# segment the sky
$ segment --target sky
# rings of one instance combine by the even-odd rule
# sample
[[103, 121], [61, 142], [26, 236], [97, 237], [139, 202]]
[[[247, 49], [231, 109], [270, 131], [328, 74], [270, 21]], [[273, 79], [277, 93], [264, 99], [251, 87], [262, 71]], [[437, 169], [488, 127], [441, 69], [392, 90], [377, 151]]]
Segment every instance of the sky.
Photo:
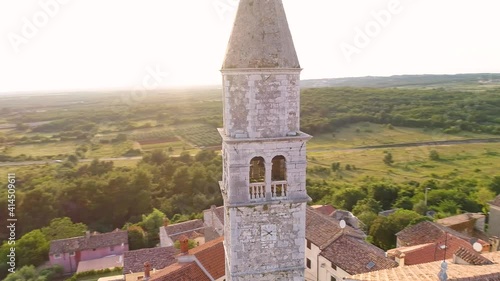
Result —
[[[220, 71], [239, 0], [0, 0], [0, 92], [126, 89], [143, 88], [151, 89], [199, 85], [215, 85], [221, 82]], [[308, 79], [413, 74], [500, 73], [500, 0], [283, 0], [289, 23], [303, 72], [302, 79]]]

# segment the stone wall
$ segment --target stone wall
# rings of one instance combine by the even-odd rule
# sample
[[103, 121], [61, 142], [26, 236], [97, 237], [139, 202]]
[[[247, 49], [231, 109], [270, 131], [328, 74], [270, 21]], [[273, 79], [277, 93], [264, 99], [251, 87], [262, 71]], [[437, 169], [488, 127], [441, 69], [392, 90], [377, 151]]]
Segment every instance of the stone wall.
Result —
[[297, 133], [300, 129], [299, 124], [300, 120], [300, 69], [291, 69], [286, 71], [281, 70], [277, 70], [227, 71], [223, 71], [224, 103], [224, 130], [226, 136], [237, 138], [257, 138], [284, 137], [291, 133]]
[[225, 227], [226, 238], [225, 242], [228, 266], [233, 276], [227, 276], [229, 280], [236, 281], [253, 280], [303, 280], [305, 249], [305, 203], [291, 203], [287, 204], [265, 204], [260, 206], [238, 207], [225, 207], [226, 222]]

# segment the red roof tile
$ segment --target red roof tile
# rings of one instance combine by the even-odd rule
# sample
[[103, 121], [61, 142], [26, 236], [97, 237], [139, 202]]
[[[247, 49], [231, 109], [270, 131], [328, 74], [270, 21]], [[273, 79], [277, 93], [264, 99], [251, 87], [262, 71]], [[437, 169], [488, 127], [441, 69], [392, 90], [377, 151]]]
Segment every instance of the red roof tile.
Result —
[[388, 251], [388, 254], [393, 255], [397, 251], [405, 254], [405, 265], [413, 265], [448, 259], [452, 258], [454, 253], [458, 251], [461, 248], [471, 251], [475, 251], [469, 242], [462, 239], [451, 234], [447, 234], [441, 236], [433, 242], [420, 245], [397, 248]]
[[[401, 247], [407, 246], [411, 246], [429, 243], [433, 243], [438, 240], [443, 238], [445, 233], [448, 233], [467, 242], [471, 241], [471, 237], [447, 227], [438, 224], [433, 222], [425, 221], [409, 227], [408, 227], [396, 234], [397, 238], [401, 243]], [[478, 240], [478, 242], [485, 246], [490, 244], [482, 240]]]
[[353, 236], [363, 237], [364, 235], [350, 226], [346, 226], [346, 228], [342, 229], [339, 224], [339, 221], [332, 217], [324, 215], [316, 211], [312, 207], [307, 207], [306, 212], [306, 239], [311, 242], [315, 245], [322, 249], [328, 245], [342, 234], [349, 234]]
[[[399, 267], [396, 268], [365, 273], [353, 276], [346, 280], [373, 281], [438, 281], [437, 275], [439, 272], [442, 261], [434, 262], [416, 265]], [[500, 252], [491, 253], [483, 254], [484, 257], [497, 263], [493, 264], [480, 266], [454, 264], [448, 261], [448, 268], [447, 273], [448, 277], [448, 281], [500, 281], [500, 264], [497, 264], [500, 260]]]
[[225, 275], [225, 254], [223, 242], [224, 238], [221, 237], [217, 239], [206, 243], [189, 251], [191, 252], [188, 253], [194, 255], [202, 265], [209, 273], [215, 280]]
[[395, 261], [385, 257], [385, 252], [382, 250], [370, 244], [363, 240], [347, 235], [342, 235], [342, 236], [330, 244], [319, 254], [324, 257], [338, 267], [351, 274], [358, 274], [371, 271], [396, 267], [399, 265]]
[[170, 266], [166, 268], [160, 272], [153, 275], [150, 279], [150, 281], [210, 281], [210, 279], [198, 266], [194, 261], [189, 263], [177, 263]]
[[108, 233], [100, 234], [93, 234], [88, 237], [87, 236], [83, 236], [65, 239], [62, 239], [51, 241], [49, 253], [50, 255], [57, 254], [74, 252], [91, 249], [95, 249], [113, 246], [128, 245], [128, 232], [121, 230], [116, 230]]
[[149, 262], [152, 269], [158, 270], [166, 267], [177, 262], [175, 255], [178, 251], [173, 247], [160, 247], [158, 248], [153, 248], [130, 251], [124, 253], [123, 262], [123, 273], [128, 274], [131, 272], [140, 272], [144, 271], [144, 263]]

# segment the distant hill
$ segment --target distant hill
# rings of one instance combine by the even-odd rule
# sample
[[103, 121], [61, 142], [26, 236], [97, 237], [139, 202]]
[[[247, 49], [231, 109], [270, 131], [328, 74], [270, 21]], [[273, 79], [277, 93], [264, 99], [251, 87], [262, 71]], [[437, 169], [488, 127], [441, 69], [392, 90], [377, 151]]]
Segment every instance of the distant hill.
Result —
[[336, 78], [305, 80], [301, 81], [301, 87], [306, 88], [337, 87], [372, 87], [376, 88], [407, 87], [424, 87], [435, 88], [444, 87], [481, 86], [485, 87], [494, 86], [500, 86], [500, 74], [484, 73], [482, 74], [468, 74], [446, 75], [401, 75], [386, 77], [376, 77], [372, 76], [364, 77]]

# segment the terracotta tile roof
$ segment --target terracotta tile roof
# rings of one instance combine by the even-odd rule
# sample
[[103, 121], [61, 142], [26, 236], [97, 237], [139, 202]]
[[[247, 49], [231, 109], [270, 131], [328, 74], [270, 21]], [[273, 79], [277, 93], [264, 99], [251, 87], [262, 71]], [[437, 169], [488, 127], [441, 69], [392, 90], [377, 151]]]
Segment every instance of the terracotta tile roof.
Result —
[[200, 218], [196, 220], [193, 220], [175, 224], [164, 226], [166, 232], [170, 238], [174, 241], [178, 240], [181, 235], [185, 235], [189, 238], [195, 238], [204, 233], [204, 229], [205, 227], [203, 222]]
[[437, 223], [444, 226], [451, 226], [459, 224], [470, 221], [476, 219], [486, 218], [485, 217], [485, 215], [481, 213], [464, 213], [466, 214], [462, 214], [449, 217], [437, 220], [436, 223]]
[[[188, 253], [185, 257], [194, 257], [208, 273], [215, 280], [225, 276], [225, 255], [223, 243], [223, 236], [217, 239], [206, 243], [188, 251]], [[210, 279], [197, 264], [196, 261], [184, 263], [177, 262], [165, 268], [152, 277], [151, 281], [174, 281], [182, 281], [186, 280], [193, 281], [197, 281], [210, 280]], [[189, 277], [193, 279], [181, 279]], [[194, 259], [188, 259], [188, 261], [192, 261]], [[198, 273], [202, 272], [203, 276]]]
[[489, 203], [492, 205], [498, 207], [500, 207], [500, 195], [498, 196], [494, 199], [494, 200]]
[[65, 239], [51, 241], [49, 253], [50, 255], [57, 254], [74, 252], [91, 249], [96, 249], [106, 247], [115, 246], [119, 246], [128, 244], [128, 232], [126, 231], [120, 230], [116, 230], [108, 233], [90, 235], [90, 237], [83, 236]]
[[[416, 265], [400, 267], [355, 275], [349, 278], [345, 280], [373, 281], [406, 281], [410, 280], [421, 281], [438, 281], [437, 274], [439, 273], [442, 260], [434, 262]], [[448, 262], [448, 268], [447, 273], [448, 277], [448, 281], [500, 281], [500, 252], [483, 254], [486, 259], [492, 260], [494, 264], [481, 266], [452, 264], [451, 262]]]
[[312, 207], [307, 207], [306, 212], [306, 239], [322, 249], [327, 246], [341, 235], [342, 233], [360, 237], [363, 237], [364, 235], [350, 226], [346, 226], [346, 228], [342, 230], [339, 225], [339, 221], [332, 217], [324, 215], [315, 211]]
[[179, 251], [172, 247], [157, 247], [159, 248], [142, 249], [133, 251], [129, 251], [124, 253], [123, 267], [123, 273], [125, 274], [140, 272], [144, 271], [144, 263], [149, 262], [151, 265], [151, 269], [155, 269], [157, 270], [162, 269], [177, 262], [175, 255]]
[[432, 243], [428, 243], [419, 245], [398, 248], [389, 250], [387, 255], [394, 256], [398, 252], [405, 254], [405, 265], [414, 265], [447, 259], [451, 259], [454, 253], [461, 248], [463, 248], [469, 251], [474, 251], [472, 246], [469, 242], [450, 234], [446, 234], [441, 237]]
[[167, 267], [160, 272], [157, 273], [150, 278], [150, 281], [210, 281], [210, 279], [198, 266], [194, 261], [189, 263], [176, 263]]
[[222, 278], [225, 274], [225, 254], [223, 242], [224, 236], [217, 239], [206, 243], [189, 251], [189, 253], [195, 256], [202, 265], [209, 273], [214, 279]]
[[346, 235], [342, 235], [323, 250], [320, 255], [324, 257], [338, 267], [342, 269], [351, 275], [363, 273], [371, 271], [396, 267], [399, 265], [395, 261], [385, 257], [385, 252], [361, 239]]
[[455, 252], [455, 256], [459, 257], [460, 258], [466, 262], [472, 265], [490, 265], [494, 263], [476, 252], [472, 250], [472, 251], [461, 247], [458, 251]]
[[315, 205], [311, 207], [316, 210], [316, 211], [325, 215], [330, 216], [334, 213], [336, 209], [333, 206], [329, 205]]
[[[444, 237], [444, 233], [448, 233], [452, 235], [468, 242], [471, 240], [471, 237], [459, 232], [444, 226], [438, 224], [433, 222], [425, 221], [412, 226], [408, 227], [396, 234], [398, 239], [402, 244], [399, 246], [410, 246], [424, 244], [428, 243], [432, 243]], [[482, 240], [478, 240], [478, 242], [485, 246], [490, 244]]]

